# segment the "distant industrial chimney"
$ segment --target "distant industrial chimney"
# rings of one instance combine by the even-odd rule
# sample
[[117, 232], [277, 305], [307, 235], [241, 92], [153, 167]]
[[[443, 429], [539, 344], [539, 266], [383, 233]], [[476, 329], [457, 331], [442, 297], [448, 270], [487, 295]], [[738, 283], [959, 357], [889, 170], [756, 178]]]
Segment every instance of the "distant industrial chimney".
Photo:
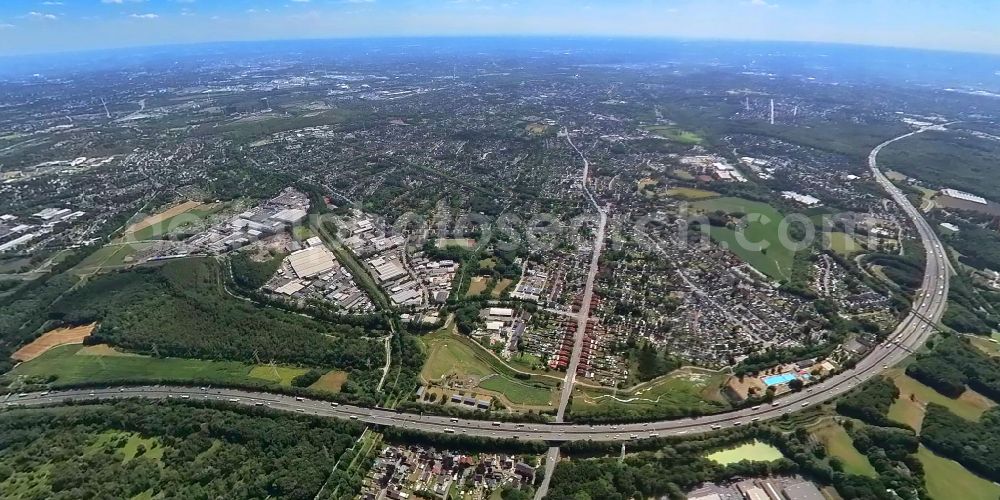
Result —
[[771, 125], [774, 125], [774, 102], [773, 98], [771, 99], [770, 100], [770, 120], [769, 120]]

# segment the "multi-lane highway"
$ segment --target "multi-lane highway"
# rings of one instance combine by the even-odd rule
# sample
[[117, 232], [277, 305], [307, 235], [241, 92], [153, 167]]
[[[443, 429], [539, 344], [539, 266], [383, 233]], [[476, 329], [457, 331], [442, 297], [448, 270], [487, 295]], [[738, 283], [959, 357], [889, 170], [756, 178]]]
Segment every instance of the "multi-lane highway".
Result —
[[217, 400], [314, 415], [347, 419], [378, 425], [393, 426], [422, 431], [486, 437], [557, 442], [575, 440], [618, 441], [702, 432], [772, 419], [834, 398], [900, 361], [921, 345], [933, 331], [944, 311], [949, 285], [949, 268], [944, 248], [931, 227], [900, 191], [878, 169], [877, 156], [886, 145], [935, 127], [930, 127], [886, 141], [876, 147], [869, 156], [869, 164], [875, 178], [913, 221], [926, 252], [926, 266], [921, 289], [917, 293], [911, 312], [896, 328], [887, 342], [876, 347], [853, 368], [799, 392], [788, 395], [771, 404], [719, 414], [687, 419], [616, 425], [515, 423], [451, 418], [443, 416], [398, 413], [392, 410], [365, 408], [276, 394], [227, 389], [154, 386], [72, 390], [7, 396], [7, 405], [32, 405], [57, 404], [66, 401], [102, 400], [137, 397], [155, 399]]

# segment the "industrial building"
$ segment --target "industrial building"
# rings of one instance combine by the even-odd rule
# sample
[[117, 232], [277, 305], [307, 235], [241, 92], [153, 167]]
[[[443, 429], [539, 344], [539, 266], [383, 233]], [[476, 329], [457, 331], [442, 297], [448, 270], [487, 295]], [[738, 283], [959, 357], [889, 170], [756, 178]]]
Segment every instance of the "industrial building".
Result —
[[316, 246], [294, 252], [288, 256], [288, 260], [291, 267], [296, 276], [300, 278], [306, 278], [313, 277], [331, 270], [337, 265], [333, 254], [327, 248], [320, 246]]

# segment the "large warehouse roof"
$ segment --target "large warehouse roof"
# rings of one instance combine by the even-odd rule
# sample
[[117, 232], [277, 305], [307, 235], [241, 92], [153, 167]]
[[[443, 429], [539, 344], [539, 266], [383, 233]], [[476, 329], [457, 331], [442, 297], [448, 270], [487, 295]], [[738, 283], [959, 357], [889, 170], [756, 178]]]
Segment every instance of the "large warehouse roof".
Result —
[[297, 251], [289, 255], [288, 260], [295, 274], [300, 278], [312, 277], [330, 270], [335, 267], [334, 255], [325, 247], [319, 246]]

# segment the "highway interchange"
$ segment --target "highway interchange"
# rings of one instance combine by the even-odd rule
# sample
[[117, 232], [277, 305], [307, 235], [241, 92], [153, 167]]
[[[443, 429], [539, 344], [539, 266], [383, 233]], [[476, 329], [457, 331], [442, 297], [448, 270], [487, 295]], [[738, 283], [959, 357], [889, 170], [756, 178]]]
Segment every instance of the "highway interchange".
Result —
[[143, 386], [39, 392], [7, 396], [7, 406], [26, 406], [60, 404], [66, 401], [87, 401], [131, 398], [226, 401], [318, 416], [348, 419], [381, 426], [394, 426], [412, 430], [437, 433], [450, 433], [479, 437], [545, 441], [555, 443], [577, 440], [589, 440], [611, 442], [699, 433], [778, 418], [785, 414], [816, 405], [841, 395], [908, 356], [932, 334], [945, 308], [949, 283], [949, 267], [944, 248], [929, 224], [906, 198], [878, 169], [877, 155], [886, 145], [937, 126], [924, 128], [882, 143], [871, 151], [868, 161], [874, 177], [913, 221], [926, 251], [926, 265], [921, 289], [917, 292], [911, 312], [897, 327], [885, 343], [876, 347], [853, 368], [768, 404], [729, 412], [686, 419], [615, 425], [599, 425], [552, 423], [513, 423], [398, 412], [386, 409], [366, 408], [286, 395], [230, 389], [169, 386]]

